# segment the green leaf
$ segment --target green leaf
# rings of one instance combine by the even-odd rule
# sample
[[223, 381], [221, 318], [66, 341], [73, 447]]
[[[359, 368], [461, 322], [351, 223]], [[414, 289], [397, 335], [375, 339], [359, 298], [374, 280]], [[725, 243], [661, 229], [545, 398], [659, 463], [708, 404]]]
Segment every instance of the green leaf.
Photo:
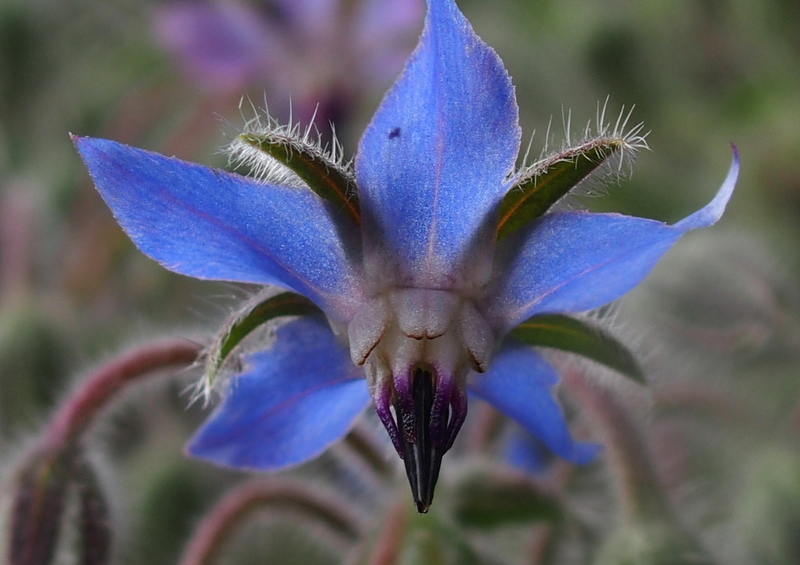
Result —
[[639, 128], [634, 128], [629, 134], [598, 137], [575, 146], [567, 148], [537, 162], [524, 171], [517, 182], [511, 187], [500, 204], [496, 236], [498, 240], [518, 230], [544, 214], [559, 200], [613, 156], [628, 150], [632, 151], [644, 146], [644, 139], [638, 135]]
[[360, 211], [355, 180], [349, 169], [337, 163], [334, 158], [318, 147], [279, 130], [262, 132], [251, 132], [240, 134], [236, 140], [240, 147], [233, 146], [235, 150], [241, 154], [242, 160], [256, 165], [257, 161], [253, 156], [241, 151], [242, 146], [265, 153], [273, 159], [291, 170], [317, 195], [331, 202], [353, 220], [356, 224], [360, 224]]
[[265, 298], [258, 298], [246, 306], [244, 310], [227, 322], [205, 354], [206, 361], [205, 374], [203, 380], [203, 386], [208, 390], [212, 387], [221, 369], [237, 346], [252, 332], [264, 324], [276, 318], [284, 316], [297, 316], [317, 314], [321, 312], [318, 307], [305, 297], [291, 292], [286, 292]]
[[549, 347], [581, 355], [615, 370], [641, 384], [646, 384], [645, 375], [634, 354], [615, 338], [603, 330], [584, 321], [563, 315], [547, 314], [532, 317], [515, 328], [510, 335], [529, 345]]
[[456, 486], [454, 498], [453, 514], [457, 521], [464, 526], [485, 529], [536, 521], [557, 522], [561, 517], [561, 507], [556, 497], [529, 478], [520, 476], [499, 476], [481, 472], [470, 474]]

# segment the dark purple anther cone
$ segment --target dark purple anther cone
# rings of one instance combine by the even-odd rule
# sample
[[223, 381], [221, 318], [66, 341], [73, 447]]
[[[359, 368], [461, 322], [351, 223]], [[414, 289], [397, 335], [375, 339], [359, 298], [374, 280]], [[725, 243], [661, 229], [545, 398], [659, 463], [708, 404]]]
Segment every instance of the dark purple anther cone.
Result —
[[411, 371], [409, 388], [402, 387], [395, 395], [392, 402], [397, 419], [398, 430], [396, 447], [404, 463], [412, 493], [418, 512], [426, 514], [432, 502], [435, 488], [439, 475], [443, 455], [448, 451], [466, 415], [466, 402], [459, 402], [461, 395], [456, 395], [450, 379], [437, 379], [435, 372], [419, 366]]

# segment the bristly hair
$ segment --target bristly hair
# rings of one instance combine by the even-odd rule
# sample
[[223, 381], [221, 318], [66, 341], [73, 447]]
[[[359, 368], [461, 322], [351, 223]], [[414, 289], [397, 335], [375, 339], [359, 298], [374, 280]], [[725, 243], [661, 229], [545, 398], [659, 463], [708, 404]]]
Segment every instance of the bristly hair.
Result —
[[259, 182], [278, 184], [304, 188], [307, 184], [289, 167], [265, 151], [254, 145], [255, 140], [263, 144], [281, 148], [288, 154], [296, 153], [305, 154], [336, 170], [343, 178], [354, 179], [351, 160], [345, 160], [341, 143], [337, 139], [334, 125], [330, 123], [331, 131], [331, 141], [323, 145], [321, 133], [315, 123], [316, 109], [308, 125], [304, 128], [298, 123], [294, 123], [290, 112], [288, 124], [280, 124], [270, 115], [267, 106], [260, 110], [249, 100], [253, 117], [247, 118], [243, 113], [244, 97], [238, 106], [245, 124], [224, 150], [228, 157], [229, 165], [233, 170], [246, 169], [245, 173]]
[[222, 393], [225, 385], [231, 376], [238, 374], [243, 370], [242, 357], [254, 351], [269, 347], [274, 337], [274, 331], [283, 321], [273, 321], [263, 324], [259, 330], [251, 333], [246, 339], [239, 343], [223, 358], [220, 351], [222, 344], [229, 336], [232, 327], [241, 321], [252, 312], [253, 306], [272, 296], [278, 295], [282, 291], [275, 287], [267, 286], [251, 294], [228, 318], [212, 341], [203, 351], [200, 361], [204, 368], [203, 375], [189, 388], [190, 404], [201, 400], [204, 407], [208, 405], [215, 393]]
[[[589, 155], [594, 152], [598, 168], [576, 186], [577, 190], [570, 191], [569, 196], [592, 195], [596, 191], [631, 174], [635, 154], [642, 149], [649, 149], [646, 139], [649, 132], [643, 132], [644, 123], [628, 126], [635, 106], [627, 110], [622, 107], [615, 121], [607, 121], [607, 109], [609, 100], [607, 97], [603, 104], [598, 103], [595, 123], [588, 122], [580, 135], [573, 137], [571, 111], [562, 113], [562, 122], [564, 130], [564, 140], [557, 151], [550, 148], [554, 141], [551, 131], [552, 119], [548, 125], [543, 148], [537, 161], [529, 166], [525, 161], [515, 175], [515, 185], [519, 185], [532, 178], [541, 175], [552, 165], [559, 162], [577, 162], [578, 157], [593, 159]], [[530, 146], [525, 155], [526, 162]]]

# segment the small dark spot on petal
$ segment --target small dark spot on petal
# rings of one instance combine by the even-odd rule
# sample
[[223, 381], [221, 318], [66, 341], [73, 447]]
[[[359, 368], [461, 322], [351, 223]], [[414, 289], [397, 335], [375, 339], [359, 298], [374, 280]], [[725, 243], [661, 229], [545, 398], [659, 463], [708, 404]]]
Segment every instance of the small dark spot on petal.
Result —
[[400, 136], [402, 130], [398, 127], [396, 127], [390, 131], [389, 135], [389, 139], [394, 139]]

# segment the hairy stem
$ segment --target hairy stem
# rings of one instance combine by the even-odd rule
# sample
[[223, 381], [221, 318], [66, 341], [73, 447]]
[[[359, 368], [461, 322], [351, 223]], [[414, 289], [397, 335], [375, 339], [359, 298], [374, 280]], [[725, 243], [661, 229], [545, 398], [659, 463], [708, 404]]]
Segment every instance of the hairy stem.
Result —
[[142, 379], [149, 378], [153, 372], [164, 369], [186, 367], [194, 363], [203, 348], [199, 345], [182, 339], [171, 338], [150, 343], [128, 352], [103, 365], [81, 383], [79, 387], [66, 401], [54, 416], [43, 436], [47, 445], [55, 449], [70, 443], [77, 442], [100, 411], [118, 394], [130, 384]]
[[344, 510], [345, 503], [330, 496], [311, 491], [302, 483], [284, 479], [272, 479], [268, 481], [258, 480], [248, 481], [229, 492], [206, 516], [197, 528], [188, 544], [180, 561], [180, 565], [209, 565], [219, 558], [222, 550], [238, 527], [256, 511], [267, 509], [297, 512], [323, 526], [331, 532], [351, 543], [360, 536], [361, 526], [357, 518]]

